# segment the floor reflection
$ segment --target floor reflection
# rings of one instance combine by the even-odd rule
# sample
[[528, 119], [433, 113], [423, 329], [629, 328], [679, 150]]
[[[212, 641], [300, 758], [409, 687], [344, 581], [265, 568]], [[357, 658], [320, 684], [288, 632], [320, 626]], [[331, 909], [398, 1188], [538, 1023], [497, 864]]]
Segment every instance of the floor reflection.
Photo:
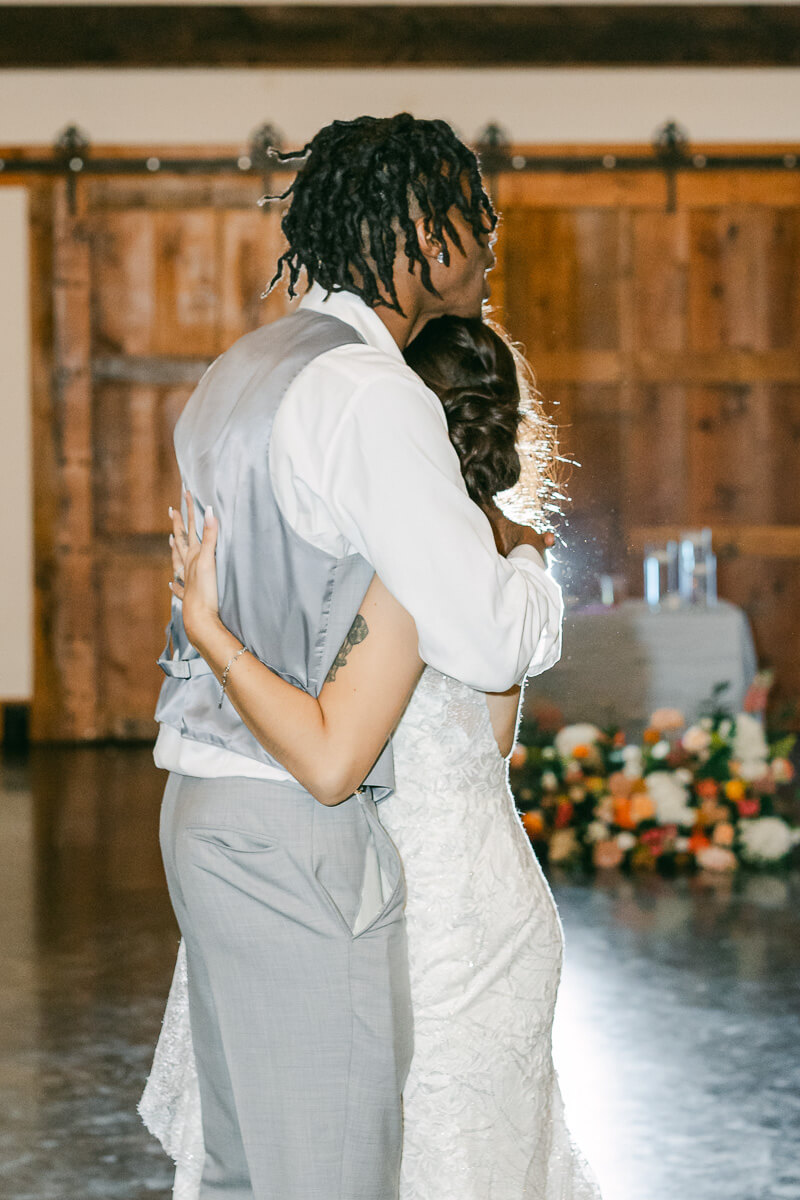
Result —
[[[800, 1197], [800, 1028], [798, 879], [781, 876], [633, 880], [612, 873], [590, 885], [554, 874], [552, 881], [567, 936], [567, 958], [557, 1021], [557, 1059], [574, 1131], [601, 1178], [607, 1200], [781, 1200]], [[177, 933], [167, 899], [157, 844], [157, 822], [163, 777], [153, 766], [149, 748], [38, 748], [25, 763], [4, 762], [0, 782], [0, 1162], [0, 1194], [10, 1200], [140, 1200], [170, 1196], [170, 1171], [159, 1147], [141, 1127], [135, 1109], [156, 1038], [177, 944]]]

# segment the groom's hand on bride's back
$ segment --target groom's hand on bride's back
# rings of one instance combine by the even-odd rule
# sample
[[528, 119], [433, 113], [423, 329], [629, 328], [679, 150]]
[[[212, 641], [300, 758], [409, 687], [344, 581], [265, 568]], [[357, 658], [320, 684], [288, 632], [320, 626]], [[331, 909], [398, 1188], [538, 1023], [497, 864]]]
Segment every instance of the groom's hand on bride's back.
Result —
[[497, 506], [483, 508], [492, 527], [496, 546], [499, 554], [507, 556], [512, 549], [524, 545], [530, 546], [544, 556], [546, 549], [551, 548], [555, 540], [552, 532], [539, 533], [529, 526], [519, 524], [507, 518]]

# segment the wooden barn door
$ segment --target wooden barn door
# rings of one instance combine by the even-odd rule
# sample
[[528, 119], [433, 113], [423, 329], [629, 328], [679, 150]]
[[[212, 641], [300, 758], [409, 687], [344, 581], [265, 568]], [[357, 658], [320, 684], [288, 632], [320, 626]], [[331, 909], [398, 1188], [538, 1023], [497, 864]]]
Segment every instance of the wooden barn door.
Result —
[[207, 364], [236, 338], [285, 310], [284, 294], [260, 299], [280, 252], [279, 214], [255, 206], [264, 186], [256, 179], [122, 179], [82, 179], [72, 213], [63, 183], [52, 192], [53, 332], [53, 387], [40, 397], [37, 427], [37, 548], [38, 552], [37, 679], [33, 726], [35, 738], [153, 737], [153, 711], [161, 678], [156, 661], [169, 608], [168, 504], [179, 499], [180, 485], [172, 453], [172, 432], [179, 413]]
[[761, 656], [774, 665], [782, 692], [800, 696], [800, 485], [800, 179], [796, 173], [742, 172], [680, 175], [675, 212], [667, 212], [665, 182], [657, 174], [506, 174], [496, 181], [502, 219], [496, 297], [512, 332], [526, 346], [546, 400], [555, 402], [563, 449], [580, 463], [569, 479], [569, 557], [587, 580], [598, 570], [628, 569], [634, 594], [641, 595], [641, 551], [645, 541], [666, 539], [682, 529], [711, 525], [719, 558], [719, 593], [749, 612]]

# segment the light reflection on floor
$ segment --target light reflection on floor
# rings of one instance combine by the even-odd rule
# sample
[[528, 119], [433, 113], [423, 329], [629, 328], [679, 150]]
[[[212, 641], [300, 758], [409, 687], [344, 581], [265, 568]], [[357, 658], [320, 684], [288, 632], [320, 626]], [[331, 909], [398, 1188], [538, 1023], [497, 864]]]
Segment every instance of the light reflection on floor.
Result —
[[[591, 887], [557, 875], [552, 880], [567, 937], [567, 958], [556, 1026], [556, 1055], [573, 1130], [602, 1181], [606, 1200], [795, 1200], [800, 1196], [800, 925], [798, 880], [756, 875], [744, 880], [631, 880], [613, 874]], [[38, 749], [28, 764], [5, 764], [0, 781], [0, 1171], [0, 1195], [9, 1200], [166, 1200], [170, 1193], [169, 1165], [134, 1114], [171, 974], [177, 938], [163, 883], [156, 839], [158, 805], [163, 784], [146, 748]]]

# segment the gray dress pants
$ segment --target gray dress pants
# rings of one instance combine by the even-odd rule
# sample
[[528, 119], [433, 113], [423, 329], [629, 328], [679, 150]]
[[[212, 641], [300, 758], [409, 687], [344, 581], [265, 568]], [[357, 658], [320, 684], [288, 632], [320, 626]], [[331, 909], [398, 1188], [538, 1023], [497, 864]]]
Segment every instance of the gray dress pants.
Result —
[[[199, 1078], [206, 1154], [201, 1191], [202, 1200], [397, 1200], [401, 1146], [401, 1094], [412, 1055], [412, 1028], [403, 912], [405, 888], [398, 852], [379, 822], [369, 791], [332, 808], [323, 807], [298, 785], [240, 778], [202, 779], [170, 773], [162, 804], [161, 843], [170, 895], [187, 949], [190, 1018]], [[378, 895], [371, 901], [366, 888], [370, 877], [382, 880]]]

